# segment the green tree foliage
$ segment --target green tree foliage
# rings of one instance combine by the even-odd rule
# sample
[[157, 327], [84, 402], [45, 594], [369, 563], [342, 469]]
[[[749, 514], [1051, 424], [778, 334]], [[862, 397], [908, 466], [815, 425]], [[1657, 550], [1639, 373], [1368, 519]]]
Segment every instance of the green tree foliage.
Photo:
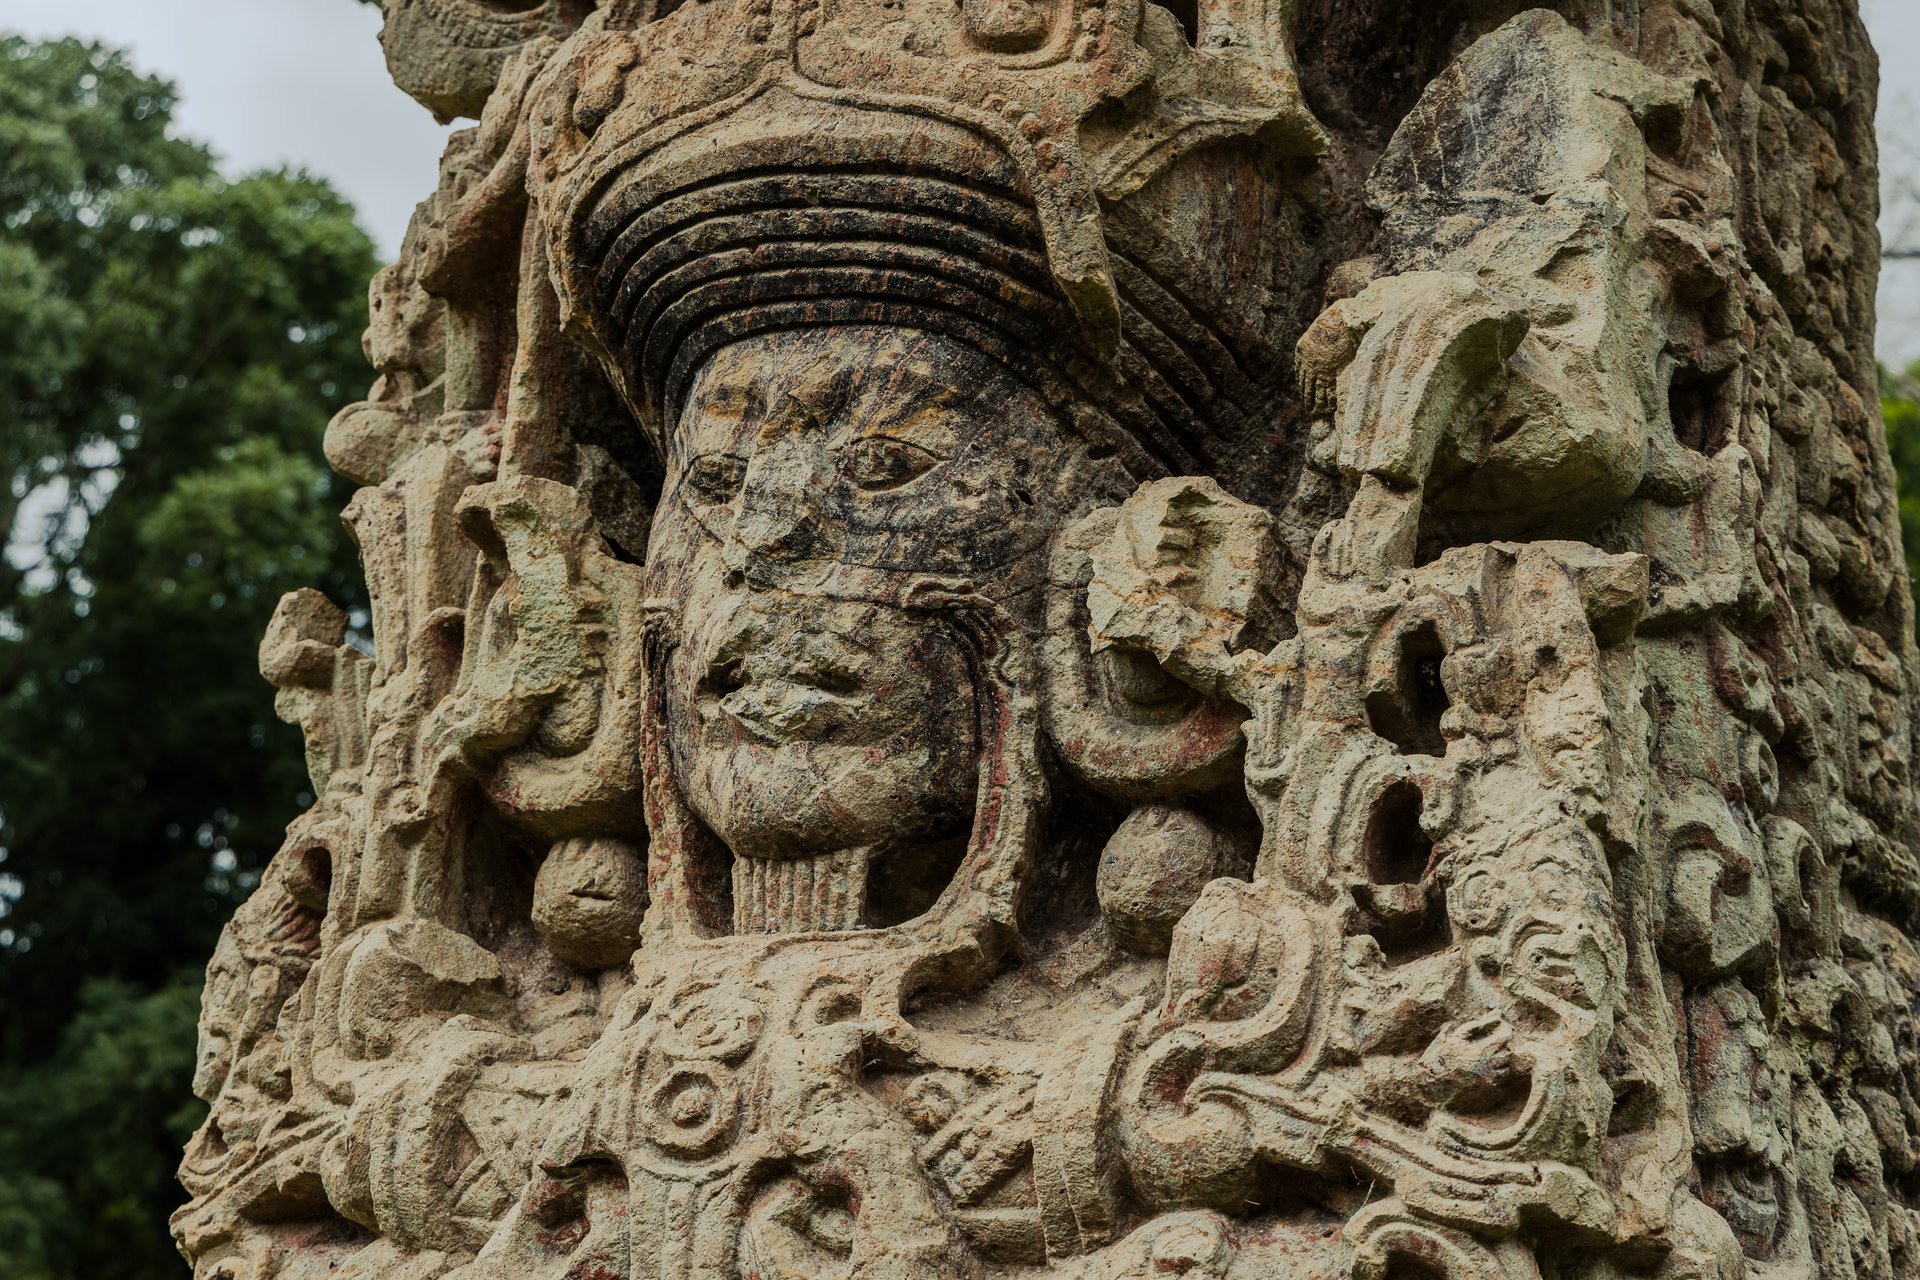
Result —
[[163, 1218], [182, 1197], [170, 1179], [180, 1141], [197, 1117], [185, 1111], [197, 977], [218, 930], [307, 798], [298, 733], [278, 723], [255, 667], [257, 641], [281, 592], [315, 584], [350, 606], [359, 592], [351, 549], [336, 516], [347, 494], [319, 460], [326, 414], [369, 378], [359, 345], [374, 254], [348, 207], [322, 180], [279, 171], [223, 182], [205, 148], [170, 135], [171, 86], [136, 72], [122, 54], [72, 41], [0, 43], [0, 529], [11, 536], [0, 566], [0, 1276], [34, 1278], [179, 1276]]
[[[205, 1112], [182, 1085], [192, 1075], [199, 974], [185, 969], [158, 991], [142, 992], [127, 982], [88, 979], [51, 1059], [36, 1069], [0, 1072], [0, 1146], [9, 1167], [0, 1177], [0, 1255], [12, 1280], [61, 1280], [76, 1275], [184, 1277], [184, 1268], [155, 1215], [181, 1199], [167, 1154], [181, 1149]], [[75, 1230], [90, 1232], [95, 1240], [76, 1249]]]
[[1898, 505], [1909, 578], [1920, 585], [1920, 364], [1916, 364], [1903, 375], [1896, 375], [1883, 367], [1880, 372], [1882, 408], [1890, 451], [1898, 483]]

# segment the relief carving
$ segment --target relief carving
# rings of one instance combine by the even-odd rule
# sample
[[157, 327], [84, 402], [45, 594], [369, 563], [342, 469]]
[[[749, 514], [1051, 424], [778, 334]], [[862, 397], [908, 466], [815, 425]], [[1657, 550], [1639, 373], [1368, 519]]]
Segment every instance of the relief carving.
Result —
[[[1910, 591], [1899, 585], [1889, 471], [1870, 405], [1871, 140], [1860, 127], [1871, 55], [1850, 7], [1820, 0], [1817, 18], [1684, 0], [1380, 9], [1242, 0], [689, 0], [688, 4], [388, 0], [385, 48], [398, 83], [440, 116], [466, 116], [397, 263], [375, 280], [368, 350], [380, 380], [328, 430], [373, 603], [365, 636], [313, 592], [283, 601], [261, 661], [307, 741], [315, 796], [210, 965], [196, 1088], [214, 1108], [186, 1158], [176, 1234], [201, 1280], [879, 1280], [923, 1278], [1480, 1280], [1894, 1276], [1920, 1265], [1911, 1179], [1920, 1159]], [[1393, 52], [1413, 80], [1386, 84], [1356, 41]]]

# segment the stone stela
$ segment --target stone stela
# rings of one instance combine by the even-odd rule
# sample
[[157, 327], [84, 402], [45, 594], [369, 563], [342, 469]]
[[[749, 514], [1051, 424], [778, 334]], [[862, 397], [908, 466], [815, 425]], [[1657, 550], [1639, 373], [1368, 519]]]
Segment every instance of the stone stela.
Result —
[[372, 603], [365, 635], [316, 591], [286, 596], [260, 649], [282, 715], [304, 731], [314, 794], [209, 964], [195, 1086], [212, 1113], [186, 1153], [175, 1233], [199, 1280], [1883, 1280], [1920, 1275], [1920, 819], [1912, 776], [1913, 618], [1873, 367], [1875, 60], [1848, 0], [794, 0], [386, 0], [385, 55], [397, 83], [457, 131], [397, 260], [372, 282], [372, 391], [327, 430]]

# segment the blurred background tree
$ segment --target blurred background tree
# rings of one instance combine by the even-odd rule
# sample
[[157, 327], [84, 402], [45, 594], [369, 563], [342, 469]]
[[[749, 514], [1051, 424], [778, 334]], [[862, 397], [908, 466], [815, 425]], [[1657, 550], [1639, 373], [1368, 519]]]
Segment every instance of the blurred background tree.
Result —
[[178, 1278], [184, 1271], [163, 1223], [184, 1197], [172, 1180], [180, 1146], [204, 1111], [188, 1097], [198, 986], [219, 927], [252, 885], [289, 819], [308, 802], [299, 734], [274, 719], [271, 690], [254, 671], [257, 640], [281, 592], [315, 584], [349, 607], [360, 597], [354, 557], [337, 516], [349, 490], [326, 471], [319, 447], [328, 413], [370, 380], [359, 346], [375, 252], [346, 203], [323, 182], [294, 171], [223, 180], [206, 148], [170, 135], [171, 85], [136, 72], [122, 53], [72, 41], [0, 39], [0, 528], [9, 537], [0, 565], [0, 1274], [15, 1280]]
[[1910, 581], [1920, 590], [1920, 364], [1916, 364], [1901, 375], [1882, 367], [1880, 371], [1881, 399], [1888, 441], [1899, 488], [1898, 503], [1904, 549]]
[[[1881, 294], [1884, 306], [1889, 298], [1904, 299], [1911, 311], [1913, 285], [1920, 280], [1920, 135], [1885, 129], [1881, 135], [1883, 268], [1886, 275]], [[1909, 577], [1920, 588], [1920, 362], [1901, 370], [1880, 368], [1880, 390], [1888, 441], [1899, 485], [1899, 510]], [[1899, 322], [1901, 307], [1897, 301], [1891, 306]], [[1898, 104], [1910, 110], [1912, 102]]]

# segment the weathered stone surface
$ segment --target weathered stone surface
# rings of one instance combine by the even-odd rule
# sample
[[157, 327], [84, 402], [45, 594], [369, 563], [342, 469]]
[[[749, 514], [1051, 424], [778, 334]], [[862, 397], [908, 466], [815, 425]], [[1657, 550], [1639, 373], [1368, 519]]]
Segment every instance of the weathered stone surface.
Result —
[[1912, 754], [1915, 651], [1871, 366], [1874, 63], [1850, 0], [1561, 0], [1560, 4], [1069, 0], [388, 0], [385, 49], [398, 83], [440, 116], [467, 115], [397, 262], [373, 283], [375, 390], [328, 431], [371, 589], [370, 652], [313, 592], [287, 597], [260, 652], [284, 715], [304, 730], [316, 795], [210, 964], [196, 1089], [214, 1105], [181, 1170], [193, 1198], [173, 1225], [201, 1280], [1038, 1280], [1719, 1280], [1920, 1274], [1920, 890]]

